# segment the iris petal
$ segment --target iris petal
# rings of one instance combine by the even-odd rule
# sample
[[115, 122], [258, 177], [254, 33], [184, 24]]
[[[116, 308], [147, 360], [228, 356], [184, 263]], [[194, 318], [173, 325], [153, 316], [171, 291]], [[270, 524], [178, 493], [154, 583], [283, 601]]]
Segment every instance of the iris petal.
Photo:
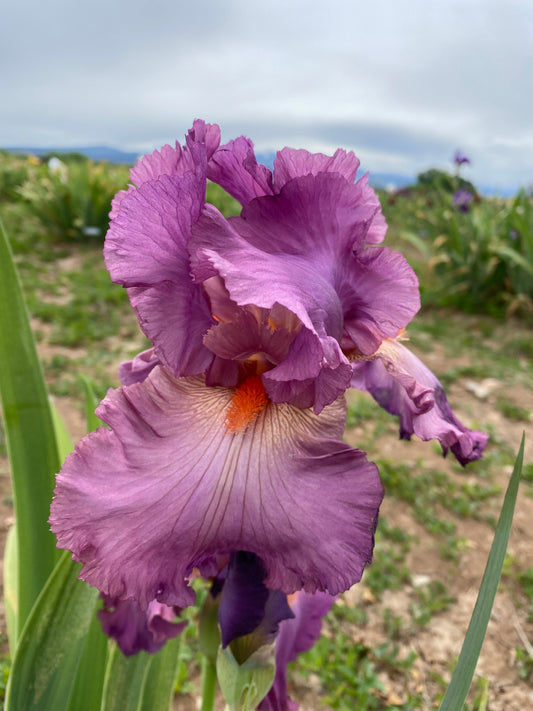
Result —
[[400, 438], [409, 439], [413, 433], [424, 440], [437, 439], [442, 446], [444, 455], [451, 450], [462, 465], [481, 457], [489, 436], [482, 432], [468, 430], [455, 416], [440, 383], [433, 373], [413, 354], [394, 338], [383, 342], [374, 360], [355, 364], [352, 386], [368, 391], [385, 410], [400, 417]]
[[111, 391], [96, 412], [113, 430], [99, 429], [84, 438], [58, 475], [55, 499], [52, 504], [51, 523], [60, 547], [68, 548], [83, 565], [81, 577], [112, 597], [134, 598], [145, 608], [151, 600], [184, 607], [195, 598], [187, 580], [194, 567], [201, 568], [217, 555], [243, 549], [261, 557], [267, 571], [266, 586], [288, 593], [301, 588], [339, 593], [360, 579], [365, 564], [371, 559], [378, 511], [383, 493], [376, 466], [366, 461], [365, 455], [341, 442], [346, 406], [338, 401], [317, 417], [310, 411], [269, 403], [243, 433], [231, 434], [226, 425], [226, 412], [235, 392], [232, 388], [206, 387], [201, 378], [172, 378], [166, 370], [157, 366], [144, 382]]

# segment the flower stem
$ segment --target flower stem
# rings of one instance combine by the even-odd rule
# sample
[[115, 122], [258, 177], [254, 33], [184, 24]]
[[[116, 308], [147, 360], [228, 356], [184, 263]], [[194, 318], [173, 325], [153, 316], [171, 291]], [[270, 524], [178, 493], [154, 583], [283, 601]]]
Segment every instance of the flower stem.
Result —
[[213, 711], [214, 706], [217, 679], [216, 664], [210, 660], [204, 654], [202, 666], [202, 700], [201, 711]]

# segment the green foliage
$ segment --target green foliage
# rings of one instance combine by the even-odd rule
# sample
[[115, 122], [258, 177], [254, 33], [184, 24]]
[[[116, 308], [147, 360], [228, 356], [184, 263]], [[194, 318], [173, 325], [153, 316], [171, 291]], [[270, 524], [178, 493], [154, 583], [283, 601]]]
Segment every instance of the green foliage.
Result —
[[26, 203], [27, 211], [37, 219], [42, 233], [49, 239], [60, 242], [71, 241], [103, 240], [107, 229], [112, 198], [118, 190], [126, 186], [128, 175], [127, 168], [104, 163], [95, 164], [91, 161], [76, 160], [68, 162], [61, 162], [54, 168], [53, 163], [42, 164], [17, 191]]
[[311, 650], [300, 656], [296, 667], [306, 676], [313, 674], [319, 678], [324, 694], [323, 702], [332, 708], [341, 711], [353, 711], [353, 709], [365, 709], [365, 711], [413, 711], [422, 707], [421, 695], [405, 692], [406, 703], [389, 703], [387, 689], [382, 679], [383, 674], [392, 672], [406, 690], [410, 673], [417, 655], [412, 653], [404, 658], [400, 657], [398, 648], [393, 644], [387, 642], [372, 648], [343, 631], [342, 626], [330, 615], [331, 629], [328, 635], [322, 636]]
[[515, 650], [516, 658], [518, 663], [519, 671], [519, 678], [525, 681], [529, 681], [533, 680], [533, 657], [529, 651], [517, 646]]
[[242, 208], [240, 204], [217, 184], [208, 181], [206, 191], [206, 201], [212, 204], [226, 217], [236, 216], [240, 214]]
[[411, 613], [415, 624], [422, 627], [427, 625], [431, 620], [434, 614], [440, 612], [448, 610], [456, 599], [448, 593], [445, 585], [440, 581], [434, 580], [424, 587], [416, 589], [417, 601], [411, 605]]
[[372, 565], [366, 568], [364, 575], [364, 581], [376, 598], [380, 599], [385, 590], [400, 589], [410, 582], [410, 572], [405, 561], [410, 548], [410, 536], [397, 527], [390, 527], [386, 519], [381, 518], [376, 533], [376, 543]]
[[513, 420], [525, 422], [529, 422], [531, 419], [531, 413], [528, 409], [516, 405], [512, 403], [506, 398], [501, 397], [497, 399], [496, 404], [497, 409], [506, 417]]
[[[389, 236], [401, 242], [414, 263], [418, 263], [418, 273], [424, 302], [456, 308], [470, 313], [483, 312], [498, 316], [506, 314], [533, 315], [533, 214], [532, 199], [523, 190], [513, 199], [481, 198], [473, 186], [458, 176], [434, 170], [421, 175], [417, 186], [388, 197], [384, 196], [383, 207], [390, 226]], [[454, 204], [454, 193], [460, 189], [472, 194], [472, 200], [464, 211]]]
[[529, 567], [525, 572], [518, 574], [518, 581], [522, 587], [524, 593], [527, 597], [529, 602], [529, 614], [528, 621], [533, 622], [533, 567]]
[[430, 169], [417, 175], [417, 187], [427, 190], [442, 191], [453, 193], [460, 188], [468, 191], [472, 194], [476, 194], [476, 189], [472, 183], [460, 177], [453, 175], [446, 171], [437, 169]]
[[27, 156], [11, 154], [6, 151], [0, 150], [0, 201], [12, 201], [17, 199], [17, 189], [21, 187], [28, 178], [28, 174], [31, 167], [31, 163]]

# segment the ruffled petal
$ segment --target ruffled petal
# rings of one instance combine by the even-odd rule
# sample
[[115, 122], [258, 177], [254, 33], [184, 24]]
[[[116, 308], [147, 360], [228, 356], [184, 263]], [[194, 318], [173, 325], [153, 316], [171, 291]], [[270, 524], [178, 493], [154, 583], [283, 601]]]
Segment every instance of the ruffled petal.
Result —
[[60, 548], [68, 548], [83, 565], [81, 577], [111, 597], [134, 598], [145, 608], [151, 600], [182, 607], [191, 604], [195, 594], [188, 586], [188, 575], [215, 556], [242, 550], [259, 555], [267, 571], [265, 586], [288, 593], [303, 588], [309, 591], [322, 589], [334, 594], [356, 583], [372, 555], [374, 529], [383, 492], [377, 469], [363, 454], [341, 442], [346, 406], [338, 401], [317, 417], [312, 412], [266, 402], [247, 420], [235, 418], [229, 428], [230, 411], [240, 406], [235, 389], [206, 387], [201, 378], [172, 378], [164, 368], [156, 367], [144, 382], [111, 391], [96, 412], [112, 429], [101, 428], [85, 437], [66, 461], [58, 479], [50, 520]]
[[162, 176], [156, 181], [149, 181], [123, 199], [119, 215], [112, 223], [107, 235], [104, 250], [106, 265], [113, 280], [127, 287], [131, 302], [144, 332], [154, 345], [157, 357], [177, 375], [189, 375], [204, 372], [212, 360], [212, 355], [202, 343], [203, 335], [214, 322], [206, 299], [201, 288], [191, 280], [187, 244], [191, 234], [191, 226], [198, 218], [204, 203], [205, 177], [189, 172], [182, 176]]
[[[291, 344], [287, 359], [270, 371], [265, 382], [274, 401], [284, 400], [295, 403], [304, 382], [315, 378], [316, 399], [297, 406], [314, 406], [317, 413], [346, 391], [351, 377], [351, 368], [339, 345], [342, 334], [343, 316], [340, 300], [332, 284], [326, 279], [317, 258], [316, 262], [299, 255], [266, 252], [250, 244], [232, 228], [235, 222], [228, 223], [215, 208], [206, 208], [194, 229], [191, 244], [193, 273], [198, 281], [210, 280], [215, 275], [221, 277], [232, 301], [243, 308], [252, 305], [260, 309], [273, 309], [280, 306], [296, 316], [299, 330]], [[292, 381], [287, 388], [276, 383]], [[209, 338], [216, 339], [216, 326]], [[267, 343], [262, 350], [269, 352]], [[287, 397], [282, 392], [293, 393]]]
[[201, 120], [195, 120], [186, 138], [187, 146], [183, 149], [176, 140], [174, 148], [168, 144], [150, 154], [145, 155], [140, 158], [130, 172], [131, 185], [125, 190], [119, 191], [112, 201], [112, 208], [109, 216], [112, 220], [117, 216], [123, 199], [125, 195], [139, 187], [146, 182], [158, 179], [161, 175], [173, 176], [182, 175], [188, 171], [195, 171], [199, 155], [197, 145], [204, 144], [206, 148], [206, 157], [208, 161], [220, 143], [220, 130], [218, 126], [207, 124]]
[[379, 207], [368, 202], [359, 183], [350, 183], [336, 173], [321, 173], [317, 175], [311, 174], [292, 179], [284, 185], [279, 194], [255, 199], [243, 208], [240, 218], [232, 218], [233, 226], [248, 242], [267, 252], [306, 256], [320, 263], [322, 269], [330, 275], [338, 269], [342, 273], [344, 260], [348, 260], [352, 252], [364, 250], [367, 232]]
[[213, 155], [208, 164], [207, 173], [207, 178], [218, 184], [244, 206], [256, 197], [273, 194], [272, 179], [271, 171], [263, 165], [258, 163], [254, 153], [253, 142], [242, 136], [220, 147]]
[[376, 360], [354, 364], [353, 386], [369, 392], [384, 409], [400, 418], [400, 438], [409, 439], [413, 433], [424, 440], [437, 439], [442, 446], [444, 456], [450, 449], [462, 465], [481, 457], [488, 440], [488, 435], [482, 432], [469, 430], [455, 417], [441, 385], [433, 373], [415, 356], [395, 339], [384, 341], [376, 355]]
[[317, 175], [324, 172], [340, 174], [348, 183], [353, 183], [360, 165], [360, 161], [352, 151], [348, 152], [343, 149], [337, 149], [332, 157], [321, 153], [311, 153], [304, 149], [284, 148], [276, 154], [274, 161], [274, 183], [275, 191], [279, 192], [286, 183], [294, 178], [310, 175]]
[[192, 282], [188, 274], [180, 280], [166, 281], [147, 287], [133, 287], [128, 289], [131, 304], [135, 311], [142, 330], [154, 345], [154, 351], [157, 358], [175, 374], [185, 376], [203, 373], [211, 366], [214, 357], [203, 341], [205, 333], [215, 323], [201, 288]]
[[361, 199], [363, 203], [370, 206], [376, 210], [370, 226], [366, 235], [366, 240], [367, 244], [378, 244], [383, 241], [387, 230], [387, 224], [384, 216], [381, 210], [381, 205], [378, 197], [374, 190], [368, 184], [369, 173], [365, 173], [357, 183], [361, 191]]
[[154, 349], [151, 348], [140, 353], [131, 360], [124, 362], [119, 365], [119, 379], [123, 385], [130, 385], [134, 383], [144, 381], [155, 366], [161, 363], [155, 354]]
[[121, 600], [102, 595], [104, 603], [103, 609], [97, 613], [104, 633], [115, 640], [124, 655], [128, 656], [136, 654], [142, 650], [152, 653], [158, 652], [165, 644], [167, 640], [178, 636], [187, 625], [187, 621], [178, 623], [174, 620], [181, 610], [152, 601], [146, 610], [142, 610], [138, 603], [133, 600]]
[[112, 222], [105, 241], [104, 254], [106, 265], [113, 281], [126, 286], [146, 285], [171, 279], [181, 279], [188, 264], [188, 254], [186, 246], [191, 234], [191, 225], [198, 219], [204, 204], [205, 180], [192, 173], [188, 173], [183, 176], [162, 176], [156, 181], [150, 181], [127, 195], [122, 202], [119, 214]]
[[349, 351], [353, 346], [366, 356], [376, 352], [383, 340], [397, 335], [399, 331], [407, 326], [420, 307], [420, 297], [417, 277], [403, 255], [383, 247], [369, 247], [361, 253], [353, 256], [352, 279], [345, 278], [339, 290], [344, 316], [344, 334], [351, 342], [351, 346], [343, 339], [343, 347]]

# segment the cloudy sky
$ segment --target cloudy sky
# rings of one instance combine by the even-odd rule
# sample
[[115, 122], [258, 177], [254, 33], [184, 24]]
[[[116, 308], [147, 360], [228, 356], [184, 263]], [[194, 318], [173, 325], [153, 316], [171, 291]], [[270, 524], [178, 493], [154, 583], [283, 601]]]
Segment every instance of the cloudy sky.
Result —
[[451, 158], [457, 147], [473, 159], [464, 175], [493, 189], [533, 185], [533, 0], [377, 0], [188, 0], [95, 0], [78, 3], [71, 0], [22, 0], [4, 4], [0, 14], [0, 146], [64, 146], [103, 145], [143, 152], [182, 137], [196, 116], [220, 124], [226, 140], [244, 133], [253, 139], [261, 152], [289, 145], [327, 152], [341, 146], [354, 149], [368, 170], [411, 175], [433, 166], [451, 168]]

